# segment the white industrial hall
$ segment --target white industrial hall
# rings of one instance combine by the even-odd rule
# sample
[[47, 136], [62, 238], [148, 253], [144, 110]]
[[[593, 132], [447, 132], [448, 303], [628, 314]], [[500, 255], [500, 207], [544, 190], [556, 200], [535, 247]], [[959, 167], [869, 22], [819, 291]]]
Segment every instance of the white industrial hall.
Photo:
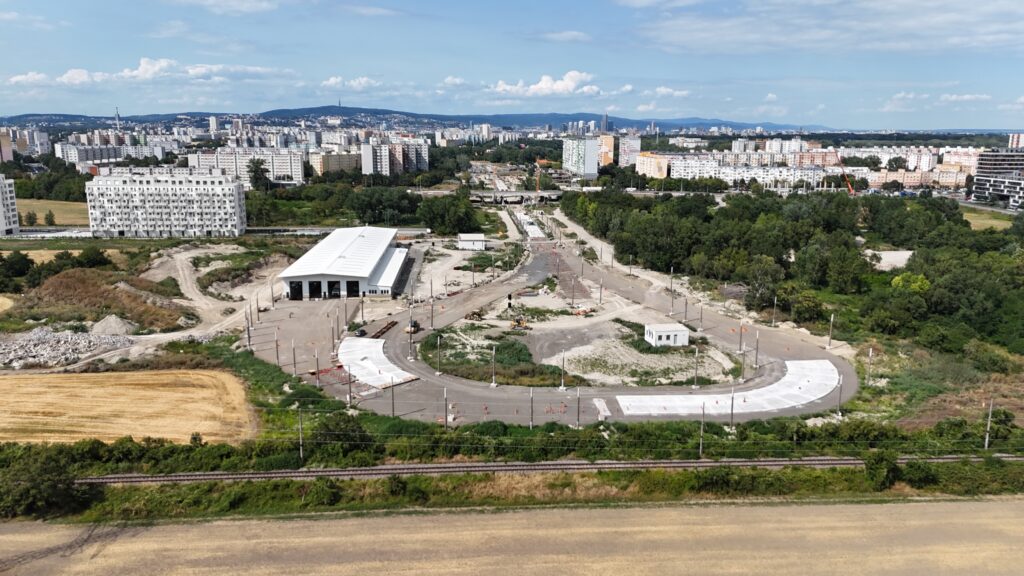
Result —
[[397, 229], [363, 226], [365, 227], [339, 228], [324, 238], [278, 276], [283, 285], [286, 297], [291, 300], [318, 299], [349, 297], [392, 297], [402, 289], [397, 285], [408, 256], [408, 249], [396, 245]]

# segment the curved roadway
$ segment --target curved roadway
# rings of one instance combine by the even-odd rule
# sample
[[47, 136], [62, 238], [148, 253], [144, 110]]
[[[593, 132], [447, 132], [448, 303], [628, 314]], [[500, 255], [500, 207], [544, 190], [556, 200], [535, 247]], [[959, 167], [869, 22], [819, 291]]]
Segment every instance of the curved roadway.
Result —
[[[732, 385], [707, 386], [696, 391], [686, 386], [632, 387], [587, 387], [579, 389], [531, 388], [516, 386], [499, 386], [436, 373], [436, 366], [409, 359], [409, 337], [397, 327], [385, 335], [385, 353], [396, 366], [417, 376], [419, 380], [389, 389], [362, 401], [361, 405], [386, 414], [395, 406], [395, 413], [404, 417], [439, 422], [444, 422], [445, 406], [442, 395], [447, 388], [449, 420], [456, 425], [475, 421], [494, 420], [523, 424], [532, 422], [538, 425], [551, 421], [569, 424], [584, 424], [597, 422], [602, 411], [608, 420], [633, 421], [693, 419], [692, 415], [635, 416], [624, 414], [615, 397], [623, 395], [685, 395], [730, 392]], [[708, 414], [707, 419], [727, 422], [816, 413], [836, 408], [841, 390], [843, 400], [853, 397], [857, 390], [857, 375], [852, 365], [822, 347], [816, 337], [791, 330], [758, 325], [756, 329], [760, 331], [759, 368], [755, 376], [735, 386], [737, 404], [742, 402], [743, 392], [764, 387], [785, 376], [784, 361], [825, 360], [831, 363], [843, 378], [843, 386], [812, 402], [783, 409], [759, 412], [736, 411], [733, 417], [726, 413]], [[538, 283], [555, 271], [557, 257], [564, 262], [562, 282], [566, 281], [565, 270], [580, 270], [581, 259], [572, 250], [553, 242], [530, 243], [532, 254], [516, 276], [501, 284], [481, 286], [435, 304], [434, 326], [439, 328], [452, 324], [469, 312], [483, 307], [516, 291]], [[667, 314], [671, 306], [669, 293], [662, 286], [629, 274], [619, 265], [588, 265], [584, 266], [584, 278], [600, 276], [605, 288], [636, 303]], [[703, 315], [703, 335], [720, 349], [734, 352], [739, 349], [738, 332], [739, 320], [705, 308]], [[429, 306], [414, 309], [414, 317], [429, 328]], [[753, 334], [748, 330], [744, 346], [752, 363]], [[433, 333], [428, 329], [412, 338], [417, 344]], [[697, 324], [697, 311], [690, 306], [688, 324]], [[367, 328], [371, 334], [382, 321]]]

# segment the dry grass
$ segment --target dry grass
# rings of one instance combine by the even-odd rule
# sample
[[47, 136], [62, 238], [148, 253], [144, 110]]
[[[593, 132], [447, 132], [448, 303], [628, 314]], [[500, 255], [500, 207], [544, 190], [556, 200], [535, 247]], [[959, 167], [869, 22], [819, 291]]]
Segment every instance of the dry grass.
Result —
[[187, 311], [182, 308], [157, 306], [146, 301], [144, 297], [125, 290], [120, 290], [112, 285], [116, 279], [112, 273], [94, 269], [75, 268], [62, 272], [48, 279], [21, 299], [6, 313], [18, 318], [38, 317], [64, 321], [100, 320], [108, 314], [116, 314], [143, 327], [158, 330], [168, 330], [178, 327], [178, 319]]
[[994, 407], [1006, 409], [1016, 414], [1024, 414], [1024, 400], [1020, 393], [1020, 382], [1019, 375], [996, 375], [990, 375], [989, 380], [981, 384], [951, 391], [930, 399], [911, 416], [899, 422], [909, 429], [918, 429], [931, 426], [944, 419], [951, 418], [963, 418], [972, 422], [979, 422], [984, 420], [990, 400], [994, 402]]
[[964, 217], [970, 224], [972, 229], [979, 230], [989, 228], [993, 228], [997, 230], [1001, 230], [1009, 228], [1012, 223], [1012, 216], [1005, 214], [991, 211], [969, 210], [964, 210]]
[[14, 301], [11, 296], [6, 296], [0, 295], [0, 313], [1, 313], [9, 309], [14, 306]]
[[44, 216], [48, 210], [54, 213], [56, 225], [61, 226], [80, 226], [89, 224], [87, 204], [83, 202], [69, 202], [61, 201], [18, 198], [16, 203], [19, 212], [22, 216], [29, 211], [34, 211], [38, 217], [38, 225], [44, 225]]
[[195, 371], [170, 370], [158, 371], [92, 374], [29, 374], [0, 376], [0, 394], [4, 399], [0, 412], [0, 441], [43, 442], [70, 442], [90, 438], [111, 441], [129, 434], [137, 439], [148, 436], [166, 438], [176, 442], [188, 442], [192, 432], [200, 432], [207, 441], [235, 443], [255, 436], [256, 420], [247, 404], [244, 384], [235, 376], [222, 372], [205, 370]]

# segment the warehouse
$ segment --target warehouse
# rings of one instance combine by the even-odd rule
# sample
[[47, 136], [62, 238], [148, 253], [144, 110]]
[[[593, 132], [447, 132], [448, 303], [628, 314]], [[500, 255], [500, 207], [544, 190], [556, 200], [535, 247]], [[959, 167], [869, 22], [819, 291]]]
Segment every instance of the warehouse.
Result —
[[395, 245], [396, 229], [368, 227], [338, 228], [317, 244], [279, 275], [287, 298], [294, 300], [370, 296], [393, 296], [402, 289], [397, 283], [405, 266], [408, 250]]

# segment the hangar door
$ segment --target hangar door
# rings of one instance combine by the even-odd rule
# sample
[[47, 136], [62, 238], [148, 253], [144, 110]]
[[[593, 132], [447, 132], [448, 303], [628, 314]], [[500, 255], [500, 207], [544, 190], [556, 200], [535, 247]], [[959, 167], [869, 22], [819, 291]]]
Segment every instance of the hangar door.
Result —
[[360, 284], [358, 280], [347, 280], [346, 283], [346, 297], [360, 297]]
[[289, 281], [288, 285], [289, 287], [289, 296], [288, 296], [290, 300], [303, 300], [303, 287], [301, 281]]
[[327, 288], [328, 292], [327, 297], [334, 299], [341, 297], [341, 285], [340, 281], [327, 281]]

